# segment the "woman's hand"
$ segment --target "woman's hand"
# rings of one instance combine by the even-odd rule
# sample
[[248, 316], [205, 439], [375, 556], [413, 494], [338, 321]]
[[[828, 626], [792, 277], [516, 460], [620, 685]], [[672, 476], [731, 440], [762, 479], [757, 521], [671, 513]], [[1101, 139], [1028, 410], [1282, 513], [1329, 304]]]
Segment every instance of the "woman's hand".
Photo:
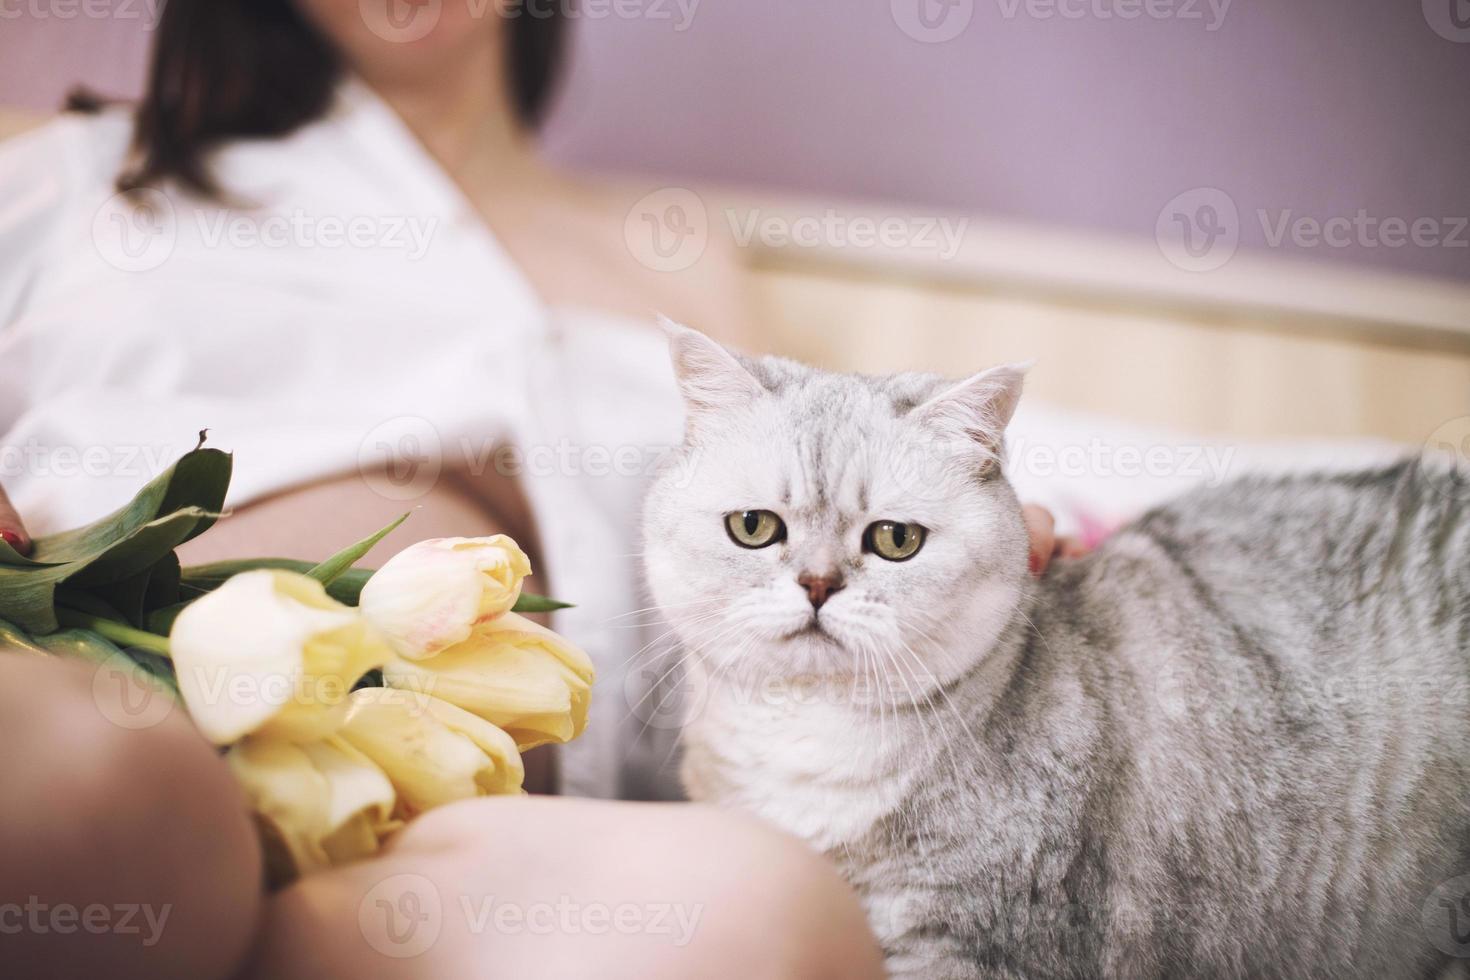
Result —
[[1055, 521], [1050, 511], [1038, 505], [1024, 505], [1021, 511], [1030, 538], [1030, 570], [1035, 577], [1043, 575], [1053, 558], [1076, 558], [1086, 555], [1089, 550], [1081, 541], [1073, 537], [1056, 537], [1055, 532]]
[[0, 487], [0, 536], [21, 554], [29, 554], [31, 547], [31, 541], [25, 530], [18, 514], [11, 504], [3, 489]]

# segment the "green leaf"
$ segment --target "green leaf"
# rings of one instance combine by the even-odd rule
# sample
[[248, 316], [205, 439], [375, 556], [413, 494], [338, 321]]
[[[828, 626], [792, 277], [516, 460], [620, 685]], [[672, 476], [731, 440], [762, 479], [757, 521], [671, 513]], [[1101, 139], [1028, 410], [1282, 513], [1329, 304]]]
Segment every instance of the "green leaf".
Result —
[[18, 563], [13, 551], [0, 554], [0, 616], [33, 635], [54, 632], [59, 626], [55, 613], [55, 592], [63, 584], [74, 591], [116, 586], [114, 598], [137, 595], [137, 584], [120, 586], [132, 577], [142, 577], [141, 595], [147, 596], [152, 568], [169, 561], [174, 548], [211, 527], [223, 505], [231, 468], [231, 456], [217, 450], [199, 449], [184, 455], [171, 468], [144, 487], [127, 506], [90, 525], [36, 539], [32, 562]]
[[[182, 589], [186, 602], [218, 587], [235, 574], [256, 569], [280, 569], [305, 573], [315, 566], [308, 562], [294, 559], [274, 558], [260, 558], [217, 562], [204, 565], [185, 567], [182, 572]], [[376, 570], [355, 568], [343, 573], [326, 587], [328, 592], [333, 598], [348, 605], [358, 605], [361, 589]], [[573, 604], [523, 591], [511, 610], [518, 613], [545, 613], [567, 608], [573, 608]], [[168, 627], [161, 625], [162, 620], [150, 619], [148, 628], [153, 632], [168, 633]], [[154, 615], [163, 615], [164, 609]]]
[[324, 561], [308, 570], [306, 574], [325, 584], [329, 584], [362, 558], [380, 541], [399, 526], [408, 518], [409, 514], [404, 513], [394, 521], [370, 536], [346, 548]]
[[151, 680], [172, 696], [178, 696], [178, 685], [168, 660], [148, 651], [130, 649], [125, 651], [101, 635], [86, 629], [68, 629], [36, 638], [36, 642], [54, 655], [83, 659], [97, 664], [110, 663], [122, 670], [140, 675], [140, 680]]
[[[183, 568], [181, 575], [181, 593], [184, 600], [188, 601], [217, 588], [234, 575], [258, 569], [279, 569], [305, 574], [318, 565], [308, 561], [280, 558], [258, 558], [223, 561]], [[326, 585], [327, 593], [338, 601], [350, 605], [356, 605], [362, 588], [373, 573], [371, 569], [348, 569]], [[150, 629], [155, 632], [167, 632], [161, 629], [150, 620]]]
[[0, 620], [0, 652], [9, 651], [21, 652], [43, 656], [49, 656], [50, 652], [38, 644], [26, 633], [10, 623]]
[[573, 604], [522, 591], [511, 611], [519, 613], [549, 613], [560, 609], [573, 608]]

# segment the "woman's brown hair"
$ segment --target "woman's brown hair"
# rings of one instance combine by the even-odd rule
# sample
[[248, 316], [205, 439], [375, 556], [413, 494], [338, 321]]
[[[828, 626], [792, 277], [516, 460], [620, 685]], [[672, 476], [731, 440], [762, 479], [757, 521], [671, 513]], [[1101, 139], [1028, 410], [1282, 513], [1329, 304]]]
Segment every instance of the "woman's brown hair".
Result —
[[[282, 136], [326, 113], [343, 70], [339, 56], [329, 42], [299, 14], [291, 0], [166, 0], [156, 29], [146, 90], [137, 111], [133, 145], [138, 164], [118, 179], [119, 190], [132, 190], [173, 178], [203, 194], [215, 196], [219, 191], [207, 167], [207, 153], [227, 139]], [[505, 23], [511, 97], [522, 123], [533, 129], [544, 115], [558, 72], [566, 22], [559, 3], [528, 5]], [[72, 99], [73, 108], [86, 108], [84, 97]]]

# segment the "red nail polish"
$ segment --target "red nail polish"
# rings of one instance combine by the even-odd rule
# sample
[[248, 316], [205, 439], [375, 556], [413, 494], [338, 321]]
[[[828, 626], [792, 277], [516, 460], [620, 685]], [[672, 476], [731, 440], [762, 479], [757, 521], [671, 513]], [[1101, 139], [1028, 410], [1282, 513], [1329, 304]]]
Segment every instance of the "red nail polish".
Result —
[[14, 548], [18, 552], [22, 552], [23, 547], [22, 540], [18, 534], [9, 530], [0, 530], [0, 538], [2, 538]]
[[1029, 568], [1032, 575], [1037, 575], [1040, 571], [1040, 556], [1034, 552], [1029, 555]]

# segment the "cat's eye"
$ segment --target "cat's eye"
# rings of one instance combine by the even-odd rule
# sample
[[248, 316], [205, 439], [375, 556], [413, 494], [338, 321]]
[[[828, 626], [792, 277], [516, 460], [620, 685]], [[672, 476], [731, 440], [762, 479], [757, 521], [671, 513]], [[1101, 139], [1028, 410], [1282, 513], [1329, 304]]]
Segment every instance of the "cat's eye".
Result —
[[735, 543], [746, 548], [757, 549], [766, 547], [785, 538], [786, 530], [784, 523], [779, 516], [769, 510], [752, 510], [728, 514], [725, 521], [728, 534]]
[[923, 545], [926, 533], [923, 527], [916, 524], [892, 521], [879, 521], [869, 525], [864, 534], [864, 548], [887, 560], [897, 562], [906, 560], [914, 556]]

